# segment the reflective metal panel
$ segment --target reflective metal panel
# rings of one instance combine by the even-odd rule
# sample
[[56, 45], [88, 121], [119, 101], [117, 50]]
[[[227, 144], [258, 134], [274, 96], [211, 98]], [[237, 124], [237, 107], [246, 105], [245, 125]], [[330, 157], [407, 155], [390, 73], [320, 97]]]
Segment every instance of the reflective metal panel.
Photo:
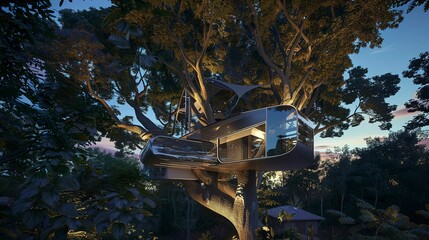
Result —
[[215, 144], [203, 141], [196, 141], [163, 136], [158, 136], [150, 140], [143, 150], [140, 159], [144, 166], [170, 167], [179, 168], [185, 168], [189, 169], [194, 168], [201, 168], [218, 163], [217, 156], [217, 148]]
[[153, 139], [152, 146], [152, 151], [156, 156], [161, 157], [168, 159], [178, 159], [182, 160], [191, 161], [210, 162], [211, 163], [216, 162], [216, 145], [212, 143], [208, 142], [200, 141], [195, 141], [183, 139], [178, 139], [170, 137], [157, 137]]

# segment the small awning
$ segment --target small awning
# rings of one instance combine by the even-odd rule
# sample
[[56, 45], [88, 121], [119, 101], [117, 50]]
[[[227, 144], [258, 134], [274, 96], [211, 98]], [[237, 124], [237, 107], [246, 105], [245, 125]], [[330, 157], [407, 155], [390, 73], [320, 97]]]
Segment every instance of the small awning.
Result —
[[238, 97], [239, 98], [241, 98], [243, 95], [252, 90], [264, 86], [262, 85], [240, 85], [226, 82], [213, 78], [207, 78], [206, 81], [219, 88], [223, 89], [227, 89], [234, 92]]

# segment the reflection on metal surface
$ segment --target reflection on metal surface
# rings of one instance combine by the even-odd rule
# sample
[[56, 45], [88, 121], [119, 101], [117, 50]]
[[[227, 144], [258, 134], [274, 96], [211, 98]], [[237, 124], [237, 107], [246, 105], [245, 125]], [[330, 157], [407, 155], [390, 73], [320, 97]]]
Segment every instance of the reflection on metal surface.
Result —
[[[282, 105], [242, 113], [233, 117], [215, 123], [197, 130], [179, 139], [170, 137], [156, 137], [150, 140], [141, 155], [141, 160], [145, 166], [164, 167], [165, 171], [159, 173], [155, 172], [151, 173], [161, 179], [189, 179], [192, 174], [191, 169], [202, 169], [219, 172], [227, 172], [233, 170], [280, 170], [297, 169], [309, 166], [314, 162], [313, 149], [313, 128], [310, 121], [292, 106]], [[175, 173], [171, 170], [169, 175], [167, 172], [169, 168], [174, 169], [188, 170], [189, 176]]]
[[184, 162], [184, 167], [194, 162], [202, 166], [203, 165], [213, 164], [217, 163], [216, 146], [215, 144], [209, 142], [189, 140], [163, 136], [159, 136], [150, 140], [145, 148], [145, 152], [141, 156], [143, 162], [147, 164], [159, 164], [165, 162], [177, 165], [181, 165], [181, 162]]

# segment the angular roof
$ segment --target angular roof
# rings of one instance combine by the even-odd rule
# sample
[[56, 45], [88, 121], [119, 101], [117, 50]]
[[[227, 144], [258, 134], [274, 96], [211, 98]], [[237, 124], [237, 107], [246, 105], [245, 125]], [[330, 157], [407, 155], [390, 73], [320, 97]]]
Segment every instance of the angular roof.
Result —
[[277, 207], [269, 209], [268, 210], [268, 215], [271, 217], [277, 218], [282, 210], [290, 214], [294, 214], [291, 221], [307, 221], [314, 220], [319, 221], [324, 220], [324, 218], [301, 209], [289, 205], [286, 205]]

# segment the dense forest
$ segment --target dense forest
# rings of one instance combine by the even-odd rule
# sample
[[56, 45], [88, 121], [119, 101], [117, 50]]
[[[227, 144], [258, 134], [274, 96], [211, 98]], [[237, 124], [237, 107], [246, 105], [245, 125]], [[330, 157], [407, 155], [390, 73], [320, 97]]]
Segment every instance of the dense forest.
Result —
[[[341, 145], [325, 159], [316, 156], [316, 164], [310, 168], [279, 173], [247, 171], [230, 172], [230, 182], [219, 184], [217, 175], [207, 171], [195, 171], [200, 181], [153, 181], [143, 176], [140, 162], [134, 155], [152, 136], [177, 134], [184, 126], [174, 121], [182, 91], [186, 90], [196, 103], [198, 115], [193, 124], [203, 126], [216, 122], [215, 113], [222, 112], [226, 117], [251, 109], [281, 104], [293, 104], [315, 123], [315, 133], [325, 137], [341, 137], [346, 130], [367, 120], [389, 131], [396, 107], [385, 100], [398, 91], [399, 76], [390, 73], [367, 78], [367, 69], [352, 64], [349, 56], [365, 47], [379, 47], [382, 41], [380, 31], [398, 27], [403, 18], [403, 11], [410, 11], [422, 5], [426, 12], [429, 8], [429, 1], [331, 1], [324, 3], [300, 1], [112, 1], [112, 8], [82, 11], [62, 10], [59, 19], [55, 22], [50, 1], [7, 0], [0, 3], [0, 239], [209, 239], [299, 239], [299, 234], [292, 229], [282, 236], [271, 230], [265, 219], [265, 209], [286, 204], [307, 210], [323, 217], [318, 236], [322, 239], [429, 239], [429, 150], [419, 142], [429, 136], [421, 128], [429, 125], [429, 53], [425, 52], [411, 60], [408, 69], [403, 69], [403, 77], [411, 79], [419, 88], [415, 98], [405, 103], [409, 112], [419, 112], [401, 131], [390, 133], [388, 137], [367, 139], [367, 147], [353, 149]], [[206, 79], [217, 76], [227, 82], [245, 85], [257, 84], [265, 86], [256, 94], [247, 96], [233, 109], [222, 100], [230, 96], [226, 92], [213, 99]], [[92, 147], [103, 138], [111, 139], [118, 150], [113, 156]], [[198, 191], [215, 196], [210, 204], [202, 201]]]

